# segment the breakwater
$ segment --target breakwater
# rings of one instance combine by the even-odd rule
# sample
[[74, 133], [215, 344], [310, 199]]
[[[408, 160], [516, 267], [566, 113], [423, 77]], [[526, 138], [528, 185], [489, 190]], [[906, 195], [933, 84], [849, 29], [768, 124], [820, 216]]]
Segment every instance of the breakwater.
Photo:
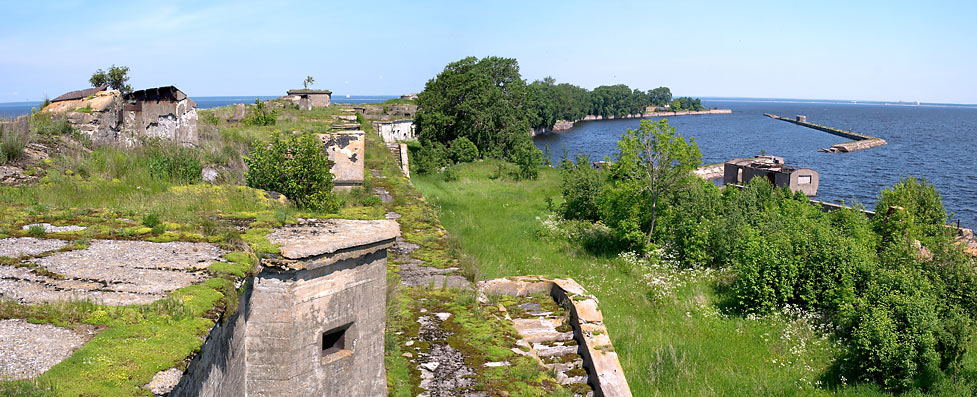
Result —
[[606, 117], [599, 115], [588, 115], [581, 119], [573, 121], [562, 120], [558, 120], [552, 128], [545, 128], [531, 129], [530, 134], [531, 137], [548, 134], [554, 132], [561, 132], [571, 130], [577, 122], [584, 121], [610, 120], [631, 119], [636, 119], [654, 117], [668, 117], [692, 115], [725, 114], [732, 114], [732, 109], [709, 109], [711, 110], [693, 111], [665, 111], [645, 112], [620, 116], [611, 115]]
[[884, 139], [854, 132], [849, 130], [844, 130], [813, 123], [807, 122], [805, 116], [799, 116], [795, 119], [789, 118], [768, 113], [764, 113], [764, 116], [778, 120], [784, 121], [805, 127], [825, 132], [852, 140], [852, 141], [834, 145], [827, 149], [822, 149], [819, 151], [837, 153], [844, 153], [886, 145], [887, 143]]

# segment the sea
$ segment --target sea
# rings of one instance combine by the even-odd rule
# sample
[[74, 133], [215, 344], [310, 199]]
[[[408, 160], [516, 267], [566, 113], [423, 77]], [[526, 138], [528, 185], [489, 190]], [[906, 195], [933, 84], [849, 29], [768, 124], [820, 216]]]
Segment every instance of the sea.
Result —
[[[254, 103], [255, 99], [266, 100], [277, 98], [281, 96], [269, 96], [260, 95], [256, 96], [211, 96], [191, 97], [200, 109], [206, 109], [219, 107], [243, 103], [246, 104]], [[21, 115], [29, 114], [33, 108], [37, 107], [42, 103], [38, 101], [32, 101], [30, 102], [16, 102], [0, 103], [0, 118], [15, 118]], [[333, 95], [332, 98], [333, 103], [342, 104], [352, 104], [373, 103], [382, 102], [394, 98], [399, 98], [399, 96], [391, 96], [377, 95], [373, 96], [355, 95]]]
[[[679, 134], [693, 138], [703, 154], [703, 164], [718, 163], [734, 158], [751, 157], [762, 153], [784, 157], [787, 164], [814, 169], [821, 175], [817, 199], [840, 204], [859, 203], [872, 210], [881, 191], [909, 175], [926, 178], [940, 191], [951, 222], [960, 222], [962, 227], [977, 228], [977, 106], [965, 105], [868, 102], [703, 98], [703, 106], [732, 109], [733, 114], [680, 116], [668, 118], [669, 123]], [[540, 149], [548, 148], [554, 163], [566, 153], [570, 156], [583, 152], [593, 160], [612, 159], [617, 151], [616, 142], [626, 130], [640, 127], [640, 119], [579, 122], [569, 131], [536, 137], [534, 141]], [[824, 153], [817, 150], [847, 141], [842, 137], [766, 117], [764, 112], [789, 117], [806, 114], [807, 121], [884, 138], [889, 145], [848, 153]]]

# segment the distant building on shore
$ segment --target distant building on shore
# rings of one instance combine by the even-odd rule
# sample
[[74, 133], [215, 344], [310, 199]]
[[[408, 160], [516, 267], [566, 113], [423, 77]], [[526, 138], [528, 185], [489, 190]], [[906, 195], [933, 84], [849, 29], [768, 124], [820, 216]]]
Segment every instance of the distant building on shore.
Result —
[[417, 100], [418, 96], [418, 94], [414, 93], [409, 93], [400, 96], [400, 99], [407, 100]]
[[754, 158], [728, 160], [724, 165], [723, 180], [725, 185], [744, 185], [754, 178], [760, 177], [766, 179], [774, 185], [780, 187], [788, 187], [793, 192], [801, 191], [808, 196], [816, 196], [819, 182], [819, 173], [812, 169], [789, 166], [784, 163], [783, 157], [762, 155]]
[[326, 90], [298, 89], [300, 90], [291, 90], [287, 91], [287, 95], [284, 99], [290, 100], [297, 105], [302, 110], [310, 110], [314, 107], [327, 107], [331, 105], [331, 97], [332, 91]]

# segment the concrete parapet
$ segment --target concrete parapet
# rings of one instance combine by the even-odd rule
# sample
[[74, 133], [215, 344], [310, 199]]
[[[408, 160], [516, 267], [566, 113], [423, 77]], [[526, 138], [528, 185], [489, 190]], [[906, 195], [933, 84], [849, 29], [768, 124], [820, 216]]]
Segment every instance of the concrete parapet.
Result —
[[483, 281], [478, 283], [479, 292], [487, 294], [514, 296], [527, 296], [532, 294], [547, 293], [570, 312], [571, 327], [575, 338], [581, 346], [580, 353], [583, 357], [585, 367], [590, 377], [589, 382], [593, 388], [595, 396], [628, 397], [632, 395], [624, 373], [603, 322], [597, 299], [572, 279], [549, 279], [537, 276], [523, 276]]
[[329, 396], [382, 396], [386, 394], [386, 380], [383, 357], [386, 298], [386, 251], [400, 234], [396, 221], [317, 220], [304, 218], [297, 224], [280, 228], [269, 235], [269, 241], [279, 245], [279, 256], [262, 259], [263, 269], [249, 280], [237, 312], [226, 321], [215, 326], [200, 352], [192, 361], [179, 384], [170, 395], [244, 396], [324, 395]]

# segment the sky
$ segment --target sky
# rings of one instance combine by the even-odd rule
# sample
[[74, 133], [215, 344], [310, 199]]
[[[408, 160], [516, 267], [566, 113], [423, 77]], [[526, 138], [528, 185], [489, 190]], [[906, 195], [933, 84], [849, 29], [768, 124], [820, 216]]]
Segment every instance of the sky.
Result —
[[976, 64], [977, 2], [863, 1], [582, 1], [303, 1], [0, 1], [3, 17], [0, 26], [0, 102], [36, 101], [88, 86], [88, 79], [95, 70], [113, 65], [127, 65], [134, 89], [173, 85], [193, 96], [282, 95], [311, 75], [316, 79], [312, 88], [333, 90], [334, 95], [396, 95], [418, 91], [447, 64], [468, 56], [500, 56], [518, 59], [523, 78], [530, 82], [547, 76], [590, 89], [600, 85], [624, 84], [645, 90], [666, 85], [677, 96], [830, 99], [977, 103], [977, 79], [971, 71]]

